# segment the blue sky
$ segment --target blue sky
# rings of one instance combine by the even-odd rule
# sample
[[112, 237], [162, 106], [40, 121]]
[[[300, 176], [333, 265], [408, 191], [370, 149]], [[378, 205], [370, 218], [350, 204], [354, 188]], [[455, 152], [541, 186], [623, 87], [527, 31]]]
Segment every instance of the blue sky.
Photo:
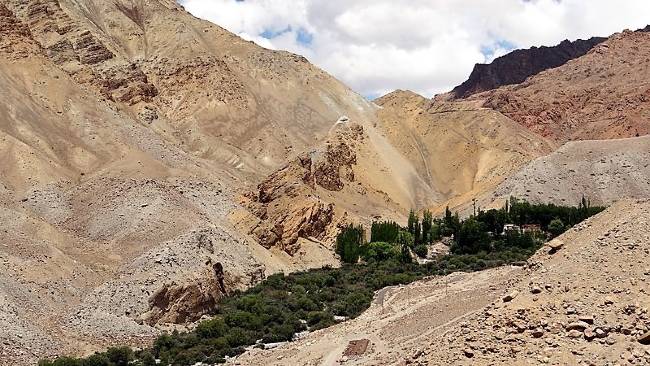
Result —
[[304, 56], [363, 95], [369, 97], [379, 96], [395, 89], [409, 89], [429, 97], [449, 90], [466, 79], [475, 63], [489, 62], [515, 48], [557, 44], [563, 40], [609, 35], [627, 28], [638, 29], [650, 23], [650, 0], [353, 0], [180, 0], [181, 4], [194, 15], [214, 22], [246, 39], [251, 40], [266, 48], [287, 50]]

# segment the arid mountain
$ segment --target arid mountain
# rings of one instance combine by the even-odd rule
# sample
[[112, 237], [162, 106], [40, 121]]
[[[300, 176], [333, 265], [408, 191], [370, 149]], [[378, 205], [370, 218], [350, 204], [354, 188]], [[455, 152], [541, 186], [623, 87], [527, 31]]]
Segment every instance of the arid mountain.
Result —
[[0, 182], [0, 210], [4, 225], [0, 231], [0, 364], [33, 364], [38, 357], [84, 353], [113, 344], [144, 344], [161, 331], [150, 324], [193, 321], [212, 309], [225, 292], [251, 285], [269, 273], [337, 263], [330, 249], [309, 241], [290, 256], [278, 248], [265, 249], [231, 222], [231, 214], [242, 209], [238, 196], [294, 156], [326, 137], [342, 114], [363, 122], [373, 117], [374, 106], [298, 55], [266, 50], [188, 14], [173, 1], [124, 2], [49, 0], [18, 1], [4, 0], [0, 2], [0, 148], [2, 155]]
[[[569, 161], [576, 153], [572, 144], [543, 159], [567, 139], [626, 137], [646, 133], [647, 57], [649, 34], [618, 33], [583, 56], [529, 78], [524, 84], [503, 87], [456, 101], [429, 100], [412, 93], [397, 91], [370, 103], [299, 55], [263, 49], [205, 21], [194, 18], [173, 0], [111, 1], [87, 0], [0, 0], [0, 234], [0, 365], [31, 365], [40, 357], [68, 354], [82, 355], [114, 344], [145, 345], [164, 329], [184, 329], [213, 311], [223, 296], [256, 283], [270, 273], [339, 264], [331, 248], [338, 226], [348, 222], [368, 223], [376, 217], [403, 221], [409, 209], [461, 207], [476, 197], [490, 197], [495, 188], [509, 195], [541, 172], [540, 161]], [[579, 157], [595, 166], [604, 158], [612, 168], [620, 159], [641, 169], [646, 139], [637, 139], [622, 156], [613, 152], [629, 145], [618, 141], [594, 154]], [[461, 275], [458, 289], [477, 289], [476, 297], [489, 291], [489, 272], [481, 283]], [[603, 169], [622, 187], [641, 187], [619, 176], [628, 171]], [[544, 174], [560, 184], [566, 178], [560, 167]], [[584, 177], [590, 168], [576, 165], [575, 172]], [[495, 271], [509, 278], [510, 269]], [[603, 200], [613, 195], [602, 191]]]
[[489, 64], [476, 64], [468, 79], [460, 85], [454, 88], [450, 93], [453, 98], [465, 98], [473, 94], [495, 89], [502, 86], [523, 83], [527, 78], [545, 70], [558, 67], [573, 59], [583, 56], [595, 46], [607, 39], [600, 37], [594, 37], [587, 40], [579, 39], [573, 42], [566, 40], [555, 46], [547, 47], [534, 47], [527, 49], [515, 50], [503, 56], [497, 58]]
[[622, 138], [650, 134], [650, 125], [648, 121], [650, 110], [650, 89], [647, 84], [650, 60], [650, 33], [626, 31], [615, 35], [595, 47], [584, 56], [570, 61], [559, 67], [547, 70], [529, 78], [521, 84], [504, 87], [472, 96], [471, 100], [484, 101], [483, 106], [497, 110], [534, 132], [559, 142], [572, 140]]
[[[533, 363], [564, 365], [594, 364], [602, 365], [617, 361], [622, 364], [641, 365], [650, 363], [647, 349], [649, 340], [648, 327], [647, 264], [645, 258], [649, 249], [650, 202], [644, 201], [621, 201], [600, 214], [580, 224], [554, 241], [555, 251], [546, 246], [541, 249], [522, 267], [508, 267], [483, 271], [471, 274], [458, 273], [382, 290], [377, 293], [370, 308], [358, 318], [311, 334], [295, 342], [270, 350], [255, 349], [236, 360], [240, 365], [297, 365], [333, 364], [358, 365], [526, 365]], [[367, 347], [354, 355], [344, 354], [351, 341], [368, 340]]]
[[414, 208], [434, 207], [438, 210], [443, 209], [448, 204], [453, 207], [461, 203], [467, 202], [480, 193], [492, 190], [506, 177], [531, 160], [553, 151], [555, 146], [546, 140], [522, 127], [498, 112], [485, 108], [474, 102], [441, 102], [427, 99], [413, 93], [398, 91], [374, 101], [383, 108], [377, 113], [381, 126], [391, 144], [412, 162], [418, 173], [436, 195], [422, 195]]

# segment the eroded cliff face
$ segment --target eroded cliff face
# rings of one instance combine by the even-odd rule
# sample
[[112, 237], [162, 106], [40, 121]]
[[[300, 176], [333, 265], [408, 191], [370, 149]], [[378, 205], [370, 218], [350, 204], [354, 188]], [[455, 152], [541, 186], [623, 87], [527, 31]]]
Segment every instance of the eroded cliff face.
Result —
[[320, 191], [341, 191], [345, 185], [355, 181], [353, 168], [356, 162], [355, 144], [361, 144], [364, 138], [363, 129], [359, 124], [349, 124], [346, 117], [345, 121], [339, 121], [331, 138], [326, 141], [322, 148], [301, 154], [288, 164], [270, 176], [257, 186], [257, 190], [246, 195], [247, 205], [259, 220], [252, 226], [251, 233], [258, 239], [260, 244], [267, 248], [278, 246], [290, 255], [295, 254], [299, 248], [298, 238], [323, 240], [334, 235], [337, 227], [346, 216], [337, 214], [334, 203], [321, 198]]
[[586, 40], [577, 40], [573, 42], [566, 40], [555, 46], [549, 47], [534, 47], [523, 50], [516, 50], [498, 58], [489, 64], [476, 64], [472, 72], [467, 80], [452, 90], [451, 95], [455, 98], [465, 98], [471, 95], [485, 91], [495, 89], [501, 86], [521, 83], [531, 76], [548, 69], [560, 66], [573, 59], [583, 56], [596, 45], [607, 39], [602, 37], [593, 37]]

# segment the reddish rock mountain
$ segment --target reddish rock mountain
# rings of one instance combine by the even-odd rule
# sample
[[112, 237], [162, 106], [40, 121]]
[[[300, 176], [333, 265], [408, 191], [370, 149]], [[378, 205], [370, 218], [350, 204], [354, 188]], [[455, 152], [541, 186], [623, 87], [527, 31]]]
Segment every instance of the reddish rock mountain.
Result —
[[650, 133], [650, 87], [646, 84], [650, 74], [650, 33], [627, 31], [614, 35], [581, 57], [570, 61], [559, 67], [542, 72], [517, 85], [507, 86], [473, 96], [469, 99], [484, 100], [483, 106], [495, 109], [542, 136], [561, 142], [569, 140], [604, 139], [639, 136]]

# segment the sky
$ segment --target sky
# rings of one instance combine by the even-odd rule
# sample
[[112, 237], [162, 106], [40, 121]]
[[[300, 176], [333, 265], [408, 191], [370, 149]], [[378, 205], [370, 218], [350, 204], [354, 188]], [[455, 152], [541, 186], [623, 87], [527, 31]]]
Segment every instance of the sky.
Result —
[[650, 0], [179, 0], [180, 4], [195, 16], [211, 21], [248, 40], [267, 48], [285, 50], [303, 55], [316, 65], [333, 75], [359, 93], [371, 99], [397, 89], [409, 89], [428, 97], [450, 90], [467, 79], [475, 63], [486, 63], [516, 48], [556, 44], [565, 39], [572, 40], [594, 36], [606, 36], [624, 29], [638, 29], [650, 24]]

